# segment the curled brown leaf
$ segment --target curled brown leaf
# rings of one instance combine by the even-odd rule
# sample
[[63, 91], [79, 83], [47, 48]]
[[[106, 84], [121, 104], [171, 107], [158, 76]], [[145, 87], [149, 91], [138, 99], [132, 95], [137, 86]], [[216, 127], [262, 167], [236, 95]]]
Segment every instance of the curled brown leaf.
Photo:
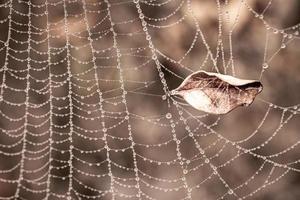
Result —
[[182, 83], [179, 87], [171, 91], [171, 95], [177, 95], [181, 96], [193, 107], [197, 109], [208, 113], [217, 114], [225, 114], [229, 112], [239, 106], [249, 106], [254, 100], [257, 95], [262, 91], [263, 87], [260, 81], [254, 80], [250, 80], [240, 79], [232, 76], [209, 72], [204, 71], [200, 70], [188, 76]]

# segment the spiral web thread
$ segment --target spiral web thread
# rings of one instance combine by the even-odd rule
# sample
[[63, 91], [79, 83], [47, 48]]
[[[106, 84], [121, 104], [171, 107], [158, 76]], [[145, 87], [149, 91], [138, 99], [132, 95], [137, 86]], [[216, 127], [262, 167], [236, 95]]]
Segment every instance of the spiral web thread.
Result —
[[[0, 199], [226, 199], [261, 199], [261, 195], [276, 194], [276, 187], [282, 180], [286, 184], [289, 176], [298, 176], [300, 170], [297, 166], [300, 161], [296, 153], [300, 140], [295, 136], [283, 145], [276, 145], [277, 138], [285, 138], [298, 128], [288, 126], [299, 119], [299, 105], [284, 107], [260, 99], [248, 109], [238, 111], [255, 124], [251, 132], [235, 129], [227, 131], [221, 128], [228, 116], [213, 116], [193, 110], [180, 99], [169, 95], [169, 91], [175, 87], [170, 83], [176, 79], [177, 85], [183, 80], [184, 75], [202, 69], [234, 75], [238, 74], [239, 69], [234, 51], [233, 35], [238, 27], [241, 15], [245, 12], [257, 21], [266, 34], [264, 48], [258, 69], [254, 69], [257, 78], [263, 80], [266, 73], [272, 73], [271, 63], [285, 48], [299, 40], [299, 24], [281, 29], [272, 26], [264, 16], [276, 1], [266, 1], [263, 12], [256, 12], [250, 0], [232, 1], [237, 5], [234, 17], [226, 10], [232, 2], [216, 0], [214, 9], [218, 17], [216, 45], [201, 26], [193, 7], [195, 1], [185, 0], [148, 1], [84, 0], [55, 0], [35, 1], [7, 0], [0, 4], [2, 33], [0, 40], [1, 63], [0, 124]], [[191, 31], [180, 36], [188, 38], [189, 45], [181, 55], [176, 57], [179, 53], [171, 48], [177, 45], [159, 32], [165, 31], [171, 36], [178, 26], [184, 26]], [[270, 53], [270, 42], [274, 38], [280, 38], [280, 46]], [[252, 112], [259, 112], [258, 116], [247, 115]], [[204, 57], [198, 58], [200, 48]], [[252, 167], [244, 165], [252, 163]]]

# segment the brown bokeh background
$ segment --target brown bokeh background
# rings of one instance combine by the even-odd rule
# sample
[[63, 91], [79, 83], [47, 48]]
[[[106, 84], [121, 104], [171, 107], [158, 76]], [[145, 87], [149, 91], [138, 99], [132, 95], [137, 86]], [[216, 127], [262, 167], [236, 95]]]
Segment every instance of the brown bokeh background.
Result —
[[[71, 176], [72, 189], [69, 195], [74, 199], [137, 199], [140, 190], [140, 199], [188, 199], [188, 194], [194, 199], [208, 200], [221, 198], [232, 199], [296, 200], [300, 198], [299, 183], [299, 133], [300, 43], [299, 38], [300, 2], [296, 0], [247, 0], [218, 1], [204, 0], [179, 1], [141, 1], [140, 4], [157, 59], [153, 56], [135, 5], [132, 1], [111, 0], [109, 8], [107, 2], [92, 0], [84, 1], [62, 0], [34, 1], [13, 1], [1, 1], [0, 14], [2, 20], [0, 26], [1, 99], [0, 110], [0, 197], [11, 199], [67, 199]], [[187, 75], [194, 71], [203, 70], [224, 73], [247, 79], [258, 79], [262, 81], [264, 89], [251, 106], [239, 108], [223, 116], [209, 115], [193, 109], [181, 99], [167, 96], [156, 66], [162, 70], [168, 91], [178, 86]], [[121, 56], [118, 64], [113, 31]], [[199, 152], [198, 143], [204, 151], [204, 156]], [[216, 166], [218, 174], [214, 174], [212, 166]], [[171, 123], [175, 124], [175, 132], [172, 131]], [[173, 140], [174, 132], [179, 143]], [[127, 93], [123, 94], [122, 83]], [[130, 118], [126, 119], [126, 108]], [[100, 101], [99, 91], [104, 100]], [[204, 159], [209, 157], [209, 164]], [[230, 188], [236, 190], [231, 194]], [[73, 156], [70, 161], [70, 151]]]

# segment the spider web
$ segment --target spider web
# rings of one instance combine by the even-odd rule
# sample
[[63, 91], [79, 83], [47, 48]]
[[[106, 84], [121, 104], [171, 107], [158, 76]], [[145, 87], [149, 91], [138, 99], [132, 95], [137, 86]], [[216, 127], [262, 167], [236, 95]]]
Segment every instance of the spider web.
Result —
[[[292, 2], [241, 0], [237, 1], [212, 1], [168, 0], [164, 1], [120, 0], [53, 0], [37, 1], [7, 0], [0, 3], [0, 53], [1, 58], [0, 121], [0, 199], [219, 199], [299, 199], [299, 154], [299, 85], [299, 70], [292, 67], [298, 64], [299, 46], [299, 22], [285, 20], [283, 16], [292, 16], [297, 0]], [[170, 90], [178, 86], [187, 75], [200, 69], [242, 77], [262, 80], [265, 90], [250, 107], [238, 109], [224, 116], [209, 115], [193, 109], [181, 99], [169, 95]]]

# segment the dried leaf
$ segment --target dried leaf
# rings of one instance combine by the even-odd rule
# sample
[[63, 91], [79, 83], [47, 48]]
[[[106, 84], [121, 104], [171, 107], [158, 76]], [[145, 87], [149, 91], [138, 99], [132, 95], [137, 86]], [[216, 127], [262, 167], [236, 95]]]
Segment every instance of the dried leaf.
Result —
[[232, 76], [209, 72], [201, 71], [197, 71], [186, 78], [179, 87], [171, 91], [171, 95], [179, 95], [183, 97], [191, 106], [197, 109], [208, 113], [217, 114], [225, 114], [229, 112], [235, 108], [239, 106], [249, 106], [253, 102], [255, 97], [262, 91], [263, 86], [259, 81], [253, 80], [248, 80], [236, 78]]

